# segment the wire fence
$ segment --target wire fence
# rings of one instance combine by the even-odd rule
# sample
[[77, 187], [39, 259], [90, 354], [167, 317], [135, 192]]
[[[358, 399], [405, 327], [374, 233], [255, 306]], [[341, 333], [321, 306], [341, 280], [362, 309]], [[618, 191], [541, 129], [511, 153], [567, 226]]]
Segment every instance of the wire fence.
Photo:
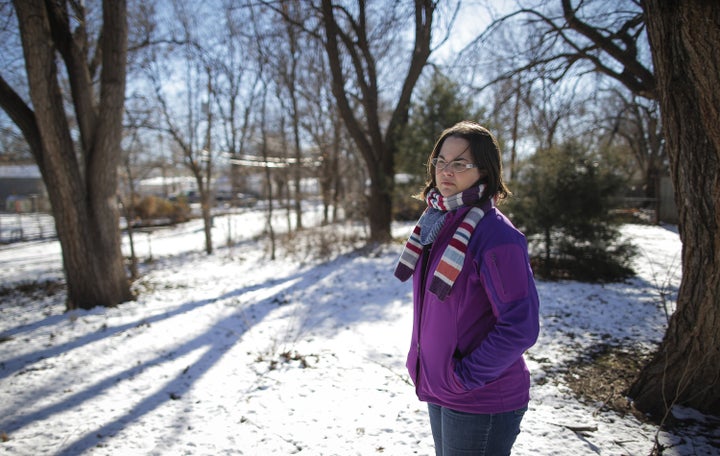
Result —
[[52, 215], [40, 212], [28, 213], [20, 213], [0, 212], [0, 244], [6, 244], [18, 242], [52, 239], [56, 237], [55, 225]]

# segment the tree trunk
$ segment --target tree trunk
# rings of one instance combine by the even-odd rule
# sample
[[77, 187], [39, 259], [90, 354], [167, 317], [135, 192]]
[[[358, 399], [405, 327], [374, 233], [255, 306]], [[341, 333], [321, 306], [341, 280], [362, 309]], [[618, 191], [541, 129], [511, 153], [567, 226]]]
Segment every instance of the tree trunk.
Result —
[[668, 330], [654, 358], [641, 372], [629, 391], [637, 408], [661, 419], [673, 404], [682, 404], [707, 413], [716, 413], [720, 408], [720, 263], [720, 93], [720, 58], [716, 48], [720, 38], [720, 3], [702, 0], [645, 0], [644, 5], [654, 65], [656, 71], [664, 130], [679, 214], [679, 229], [682, 242], [683, 274], [675, 312], [670, 320]]
[[213, 253], [212, 229], [213, 225], [213, 219], [211, 209], [212, 202], [211, 201], [212, 195], [210, 189], [206, 189], [200, 192], [201, 202], [201, 214], [202, 214], [205, 243], [205, 253], [209, 255]]
[[[99, 100], [94, 105], [92, 79], [81, 49], [61, 16], [62, 11], [40, 0], [15, 2], [24, 53], [30, 96], [34, 111], [8, 106], [20, 100], [4, 98], [0, 102], [6, 111], [19, 113], [24, 119], [13, 118], [27, 138], [49, 193], [58, 236], [62, 248], [63, 262], [68, 291], [67, 308], [91, 308], [95, 306], [112, 306], [132, 298], [121, 252], [119, 218], [116, 195], [124, 98], [127, 33], [125, 1], [103, 1], [102, 65]], [[58, 81], [58, 69], [56, 65], [56, 49], [60, 52], [67, 68], [80, 136], [80, 155], [76, 154], [77, 147], [72, 138]]]
[[[370, 237], [372, 242], [385, 243], [391, 241], [392, 201], [393, 178], [391, 173], [383, 172], [371, 171], [370, 178], [371, 183], [370, 188], [370, 194], [368, 200], [368, 218], [371, 236]], [[382, 157], [386, 160], [391, 156], [386, 154]], [[374, 165], [368, 164], [369, 168]], [[380, 167], [380, 164], [375, 165]]]
[[267, 97], [267, 87], [264, 87], [262, 96], [260, 128], [261, 134], [261, 151], [264, 164], [265, 180], [267, 203], [267, 228], [270, 239], [270, 260], [274, 261], [276, 258], [276, 245], [275, 234], [272, 221], [273, 217], [273, 202], [272, 179], [272, 174], [268, 165], [268, 149], [267, 112], [267, 107], [266, 103]]
[[[335, 17], [335, 6], [331, 0], [322, 0], [321, 11], [326, 38], [324, 43], [332, 80], [332, 91], [338, 105], [338, 110], [355, 145], [363, 157], [370, 177], [370, 189], [368, 215], [370, 230], [370, 241], [382, 243], [391, 241], [392, 195], [394, 176], [394, 159], [400, 134], [407, 124], [411, 95], [431, 52], [430, 46], [433, 14], [437, 3], [427, 0], [415, 0], [415, 43], [400, 94], [383, 138], [381, 120], [376, 60], [366, 29], [365, 2], [358, 3], [358, 25], [350, 31], [342, 30]], [[346, 90], [349, 82], [359, 88], [362, 114], [359, 118], [355, 99], [352, 104], [349, 99], [356, 98], [356, 93], [350, 94]], [[341, 49], [346, 53], [352, 69], [347, 68]]]

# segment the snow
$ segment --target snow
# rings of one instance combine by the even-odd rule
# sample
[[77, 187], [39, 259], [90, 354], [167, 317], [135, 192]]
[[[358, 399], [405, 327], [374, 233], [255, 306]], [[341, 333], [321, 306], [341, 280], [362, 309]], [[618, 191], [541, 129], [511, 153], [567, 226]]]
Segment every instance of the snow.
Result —
[[[296, 249], [281, 248], [277, 260], [270, 260], [263, 213], [248, 210], [237, 215], [216, 217], [213, 234], [217, 251], [205, 256], [202, 226], [199, 221], [135, 235], [135, 250], [142, 260], [142, 278], [134, 284], [139, 299], [111, 308], [64, 312], [64, 293], [11, 291], [13, 285], [63, 278], [58, 242], [48, 240], [0, 246], [2, 286], [0, 296], [0, 452], [10, 455], [181, 455], [269, 454], [354, 455], [434, 455], [425, 403], [418, 402], [404, 367], [411, 329], [411, 284], [398, 282], [391, 273], [411, 224], [397, 224], [392, 229], [399, 242], [374, 249], [356, 249], [351, 225], [324, 232], [325, 242], [345, 251], [322, 261], [304, 253], [303, 247], [319, 240], [295, 238]], [[641, 250], [635, 265], [638, 276], [623, 283], [601, 284], [537, 281], [541, 300], [542, 336], [527, 355], [533, 381], [531, 400], [513, 455], [649, 455], [656, 437], [665, 446], [664, 455], [717, 455], [720, 431], [709, 431], [717, 419], [686, 408], [675, 408], [675, 415], [689, 423], [684, 431], [665, 432], [630, 415], [622, 416], [596, 404], [579, 402], [556, 369], [601, 343], [652, 349], [663, 336], [680, 281], [680, 241], [675, 227], [624, 225], [623, 231]], [[281, 213], [277, 223], [287, 222]]]

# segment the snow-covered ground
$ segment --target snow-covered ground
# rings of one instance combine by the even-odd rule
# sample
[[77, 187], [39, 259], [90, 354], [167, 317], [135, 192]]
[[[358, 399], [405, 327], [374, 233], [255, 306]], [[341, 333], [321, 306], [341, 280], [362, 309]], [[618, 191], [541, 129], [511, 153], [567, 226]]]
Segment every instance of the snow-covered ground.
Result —
[[[201, 222], [135, 235], [136, 252], [143, 260], [142, 277], [135, 285], [139, 298], [116, 308], [64, 313], [64, 292], [33, 291], [30, 287], [11, 291], [16, 284], [62, 279], [59, 245], [52, 240], [0, 246], [0, 290], [0, 453], [12, 455], [221, 455], [226, 454], [393, 455], [434, 455], [425, 404], [417, 401], [404, 367], [411, 327], [411, 292], [409, 283], [400, 283], [391, 275], [403, 242], [370, 250], [350, 250], [321, 262], [303, 254], [308, 245], [319, 240], [297, 237], [291, 253], [283, 246], [276, 260], [270, 260], [262, 213], [252, 212], [215, 218], [215, 253], [205, 256]], [[638, 276], [624, 283], [595, 285], [572, 282], [540, 282], [542, 330], [539, 341], [527, 354], [534, 382], [531, 401], [513, 455], [649, 455], [656, 437], [666, 447], [664, 455], [717, 455], [720, 431], [707, 431], [717, 419], [685, 409], [676, 411], [705, 424], [704, 432], [690, 426], [684, 434], [659, 432], [657, 427], [577, 399], [556, 369], [600, 343], [622, 346], [651, 347], [664, 335], [667, 308], [674, 304], [680, 277], [680, 242], [674, 227], [626, 225], [622, 231], [641, 248], [635, 266]], [[352, 236], [327, 231], [324, 242], [335, 248], [352, 244]], [[399, 224], [393, 230], [398, 239], [404, 239], [411, 225]]]

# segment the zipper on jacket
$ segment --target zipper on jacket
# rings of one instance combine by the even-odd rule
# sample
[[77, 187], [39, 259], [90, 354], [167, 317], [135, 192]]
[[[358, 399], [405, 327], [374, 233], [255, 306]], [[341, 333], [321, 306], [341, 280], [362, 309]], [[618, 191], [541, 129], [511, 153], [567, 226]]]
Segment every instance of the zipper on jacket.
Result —
[[[497, 262], [497, 257], [495, 252], [492, 252], [490, 256], [494, 271], [498, 276], [499, 278], [499, 270]], [[502, 291], [503, 296], [505, 296], [505, 292], [504, 285], [502, 281], [503, 280], [499, 280], [497, 281], [500, 287], [501, 293]]]
[[420, 375], [421, 335], [422, 329], [422, 319], [424, 307], [424, 301], [426, 280], [427, 268], [429, 262], [430, 252], [432, 244], [428, 246], [423, 246], [420, 276], [421, 283], [419, 288], [421, 295], [419, 296], [418, 317], [418, 325], [416, 349], [417, 358], [416, 361], [416, 370], [415, 383], [416, 395], [418, 390]]

